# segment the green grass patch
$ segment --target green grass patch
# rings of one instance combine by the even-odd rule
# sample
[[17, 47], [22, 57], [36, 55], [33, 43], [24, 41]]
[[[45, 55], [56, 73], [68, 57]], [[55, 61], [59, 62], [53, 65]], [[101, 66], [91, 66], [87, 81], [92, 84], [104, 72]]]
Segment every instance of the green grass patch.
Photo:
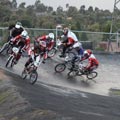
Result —
[[4, 103], [9, 95], [9, 92], [4, 92], [0, 93], [0, 104]]
[[112, 91], [110, 92], [114, 95], [119, 95], [120, 97], [120, 91], [118, 90], [114, 91]]

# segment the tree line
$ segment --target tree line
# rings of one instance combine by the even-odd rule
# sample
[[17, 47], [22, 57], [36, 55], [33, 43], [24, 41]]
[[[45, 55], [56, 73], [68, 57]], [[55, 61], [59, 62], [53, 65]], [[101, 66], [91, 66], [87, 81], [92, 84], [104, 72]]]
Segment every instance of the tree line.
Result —
[[[94, 10], [92, 6], [87, 7], [89, 8], [87, 10], [85, 6], [85, 5], [80, 6], [80, 8], [79, 9], [74, 6], [69, 6], [69, 2], [67, 5], [66, 3], [66, 8], [64, 11], [63, 7], [59, 6], [58, 6], [56, 10], [53, 10], [53, 7], [44, 5], [40, 0], [36, 0], [34, 4], [26, 6], [26, 5], [25, 1], [18, 5], [17, 1], [15, 0], [9, 1], [11, 0], [0, 0], [0, 18], [1, 18], [0, 22], [0, 26], [2, 27], [6, 27], [10, 25], [10, 24], [14, 24], [16, 21], [20, 21], [23, 25], [24, 27], [33, 28], [47, 28], [51, 29], [55, 28], [57, 24], [68, 25], [72, 28], [71, 29], [82, 31], [89, 31], [98, 32], [96, 31], [103, 32], [110, 32], [110, 28], [112, 19], [112, 12], [111, 12], [108, 10], [102, 10], [96, 7], [95, 8]], [[120, 21], [119, 22], [118, 20], [117, 25], [120, 25]], [[120, 12], [119, 9], [118, 12]]]

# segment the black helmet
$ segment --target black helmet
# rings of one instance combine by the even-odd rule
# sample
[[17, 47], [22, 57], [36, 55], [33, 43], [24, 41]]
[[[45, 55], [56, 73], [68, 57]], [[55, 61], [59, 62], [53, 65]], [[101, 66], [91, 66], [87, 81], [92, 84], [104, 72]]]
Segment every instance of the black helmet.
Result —
[[65, 27], [63, 30], [63, 34], [66, 35], [68, 34], [69, 28]]

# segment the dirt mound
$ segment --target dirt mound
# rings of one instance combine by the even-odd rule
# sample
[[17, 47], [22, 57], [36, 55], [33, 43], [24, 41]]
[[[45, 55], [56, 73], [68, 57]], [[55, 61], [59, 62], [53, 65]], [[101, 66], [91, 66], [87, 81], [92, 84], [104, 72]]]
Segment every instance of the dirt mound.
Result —
[[12, 80], [16, 79], [17, 77], [14, 76], [14, 79], [12, 76], [8, 76], [9, 74], [8, 72], [6, 76], [6, 74], [5, 71], [1, 70], [0, 71], [0, 120], [28, 120], [29, 117], [29, 120], [59, 120], [57, 119], [63, 120], [70, 120], [66, 118], [64, 119], [64, 117], [50, 110], [41, 109], [37, 108], [33, 108], [28, 101], [21, 97], [21, 96], [16, 86], [12, 84]]

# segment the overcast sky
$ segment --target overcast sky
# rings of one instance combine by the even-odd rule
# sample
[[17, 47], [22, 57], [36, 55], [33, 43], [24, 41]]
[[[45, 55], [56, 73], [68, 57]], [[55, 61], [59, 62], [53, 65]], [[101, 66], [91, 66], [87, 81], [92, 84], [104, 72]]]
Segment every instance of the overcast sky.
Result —
[[[41, 2], [45, 4], [47, 6], [52, 6], [54, 9], [55, 11], [57, 7], [60, 6], [61, 6], [65, 9], [66, 4], [67, 4], [68, 2], [69, 6], [74, 6], [78, 8], [79, 10], [80, 6], [85, 5], [86, 9], [90, 6], [94, 7], [92, 8], [99, 7], [97, 8], [105, 10], [107, 9], [111, 11], [113, 11], [114, 5], [115, 0], [41, 0]], [[17, 0], [17, 2], [18, 4], [22, 2], [24, 2], [27, 4], [25, 5], [30, 5], [34, 4], [36, 0]], [[118, 8], [120, 8], [120, 1], [117, 5]]]

